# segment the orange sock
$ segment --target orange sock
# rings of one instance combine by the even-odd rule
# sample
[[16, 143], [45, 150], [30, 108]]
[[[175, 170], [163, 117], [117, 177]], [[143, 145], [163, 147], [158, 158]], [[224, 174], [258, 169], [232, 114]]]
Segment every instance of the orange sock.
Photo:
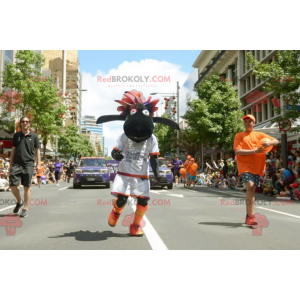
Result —
[[148, 205], [146, 206], [145, 207], [138, 204], [137, 203], [137, 208], [135, 212], [135, 217], [133, 223], [133, 224], [137, 224], [139, 225], [146, 211], [147, 211]]

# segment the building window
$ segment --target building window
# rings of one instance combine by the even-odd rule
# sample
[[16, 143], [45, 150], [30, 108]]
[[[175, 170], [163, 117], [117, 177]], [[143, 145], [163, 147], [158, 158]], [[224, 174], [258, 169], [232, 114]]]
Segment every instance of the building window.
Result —
[[255, 79], [255, 75], [252, 75], [252, 85], [251, 89], [252, 89], [256, 86]]
[[13, 50], [5, 50], [5, 63], [12, 63], [13, 59]]

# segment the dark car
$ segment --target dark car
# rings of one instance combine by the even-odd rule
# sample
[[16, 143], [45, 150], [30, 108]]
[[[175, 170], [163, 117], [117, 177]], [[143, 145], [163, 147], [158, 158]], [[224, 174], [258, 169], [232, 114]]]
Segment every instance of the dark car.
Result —
[[75, 168], [73, 182], [73, 189], [79, 188], [84, 185], [104, 185], [108, 188], [110, 188], [110, 172], [106, 162], [105, 158], [99, 157], [81, 157], [77, 167]]
[[[173, 175], [169, 167], [168, 166], [168, 162], [164, 159], [159, 159], [159, 171], [161, 179], [160, 183], [156, 186], [159, 187], [167, 187], [168, 189], [172, 189], [173, 187]], [[150, 178], [154, 176], [150, 162], [149, 163], [149, 168]]]

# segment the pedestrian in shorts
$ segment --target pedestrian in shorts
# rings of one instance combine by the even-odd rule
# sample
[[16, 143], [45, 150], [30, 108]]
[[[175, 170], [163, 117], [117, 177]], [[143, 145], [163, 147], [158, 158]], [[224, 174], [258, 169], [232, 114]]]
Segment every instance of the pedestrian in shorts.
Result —
[[[38, 137], [36, 133], [30, 131], [30, 122], [28, 117], [26, 115], [20, 119], [20, 123], [21, 131], [14, 134], [13, 139], [13, 145], [11, 153], [10, 158], [11, 163], [9, 167], [9, 173], [10, 171], [9, 180], [10, 188], [17, 201], [16, 207], [14, 208], [13, 213], [17, 214], [21, 211], [20, 217], [28, 217], [28, 212], [29, 202], [31, 195], [31, 181], [34, 168], [34, 162], [36, 157], [37, 161], [37, 171], [40, 172], [41, 168], [41, 163], [40, 146]], [[20, 183], [24, 186], [24, 200], [22, 201], [18, 187]]]
[[[247, 211], [245, 223], [250, 226], [257, 225], [257, 221], [254, 216], [255, 187], [259, 186], [260, 182], [260, 176], [263, 176], [266, 165], [266, 157], [264, 153], [264, 149], [272, 145], [276, 146], [278, 144], [278, 140], [264, 133], [253, 130], [255, 122], [255, 117], [251, 114], [243, 116], [245, 131], [236, 134], [234, 141], [234, 146], [239, 174], [246, 185], [246, 209]], [[263, 145], [258, 148], [259, 143], [262, 138], [267, 138], [272, 140], [261, 144]]]

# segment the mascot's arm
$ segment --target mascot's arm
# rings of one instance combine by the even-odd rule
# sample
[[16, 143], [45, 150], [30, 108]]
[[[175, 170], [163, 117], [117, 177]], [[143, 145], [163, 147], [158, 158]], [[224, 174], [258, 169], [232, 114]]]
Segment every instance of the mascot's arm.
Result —
[[155, 177], [153, 181], [151, 182], [151, 186], [155, 186], [156, 185], [160, 182], [161, 178], [159, 175], [159, 164], [158, 157], [157, 155], [153, 155], [151, 156], [150, 157], [150, 162], [152, 169], [153, 172]]
[[118, 161], [121, 161], [124, 157], [120, 152], [114, 149], [113, 149], [111, 153], [112, 158], [113, 158]]

